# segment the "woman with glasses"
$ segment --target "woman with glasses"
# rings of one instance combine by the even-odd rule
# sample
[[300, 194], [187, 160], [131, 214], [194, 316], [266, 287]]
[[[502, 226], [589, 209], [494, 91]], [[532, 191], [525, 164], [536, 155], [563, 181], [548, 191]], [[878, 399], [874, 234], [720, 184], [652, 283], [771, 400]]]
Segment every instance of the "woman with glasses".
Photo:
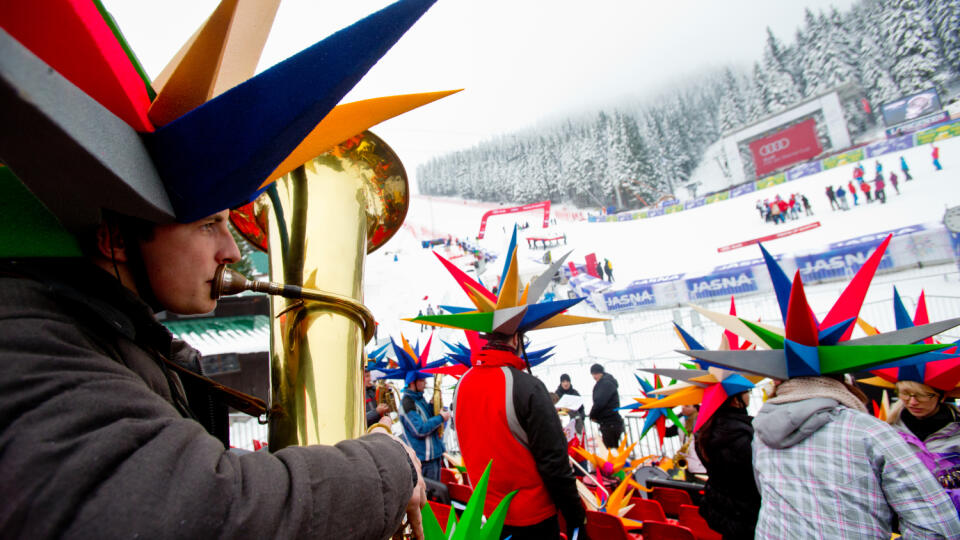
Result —
[[956, 507], [960, 508], [960, 413], [954, 405], [945, 402], [945, 392], [915, 381], [902, 380], [896, 383], [899, 400], [891, 408], [887, 421], [899, 432], [901, 436], [916, 452], [918, 456], [947, 491]]

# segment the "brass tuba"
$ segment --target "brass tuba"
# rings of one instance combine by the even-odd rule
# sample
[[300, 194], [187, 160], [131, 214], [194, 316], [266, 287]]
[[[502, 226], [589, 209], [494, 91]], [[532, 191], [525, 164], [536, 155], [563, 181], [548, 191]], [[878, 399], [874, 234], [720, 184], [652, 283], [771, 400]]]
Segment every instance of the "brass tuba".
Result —
[[219, 289], [235, 292], [245, 286], [271, 294], [271, 403], [269, 415], [269, 447], [272, 452], [291, 445], [330, 444], [362, 435], [366, 428], [363, 406], [363, 376], [364, 344], [373, 336], [375, 322], [362, 303], [363, 256], [381, 246], [400, 228], [408, 207], [408, 187], [406, 174], [398, 157], [384, 141], [368, 131], [355, 136], [281, 177], [232, 221], [248, 224], [237, 228], [254, 243], [269, 245], [270, 278], [283, 284], [257, 285], [240, 277], [233, 281], [247, 281]]

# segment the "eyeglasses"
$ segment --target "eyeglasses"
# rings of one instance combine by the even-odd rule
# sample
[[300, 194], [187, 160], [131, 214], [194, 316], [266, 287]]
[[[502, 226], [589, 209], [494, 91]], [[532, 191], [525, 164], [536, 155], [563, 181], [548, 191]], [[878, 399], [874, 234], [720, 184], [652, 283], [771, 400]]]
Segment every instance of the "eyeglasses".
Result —
[[913, 393], [899, 392], [898, 395], [900, 399], [906, 402], [911, 399], [915, 399], [916, 401], [921, 402], [928, 401], [938, 396], [937, 394], [923, 393], [917, 394]]

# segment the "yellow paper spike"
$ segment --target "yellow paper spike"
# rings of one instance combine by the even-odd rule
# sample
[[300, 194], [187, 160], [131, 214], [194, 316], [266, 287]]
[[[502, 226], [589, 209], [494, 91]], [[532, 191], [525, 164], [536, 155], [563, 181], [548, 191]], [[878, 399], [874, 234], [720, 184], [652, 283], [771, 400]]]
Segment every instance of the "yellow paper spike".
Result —
[[524, 287], [519, 303], [519, 305], [526, 305], [528, 296], [529, 288], [530, 284], [528, 282]]
[[462, 89], [382, 97], [339, 105], [330, 112], [268, 177], [260, 187], [264, 187], [297, 167], [301, 164], [329, 150], [338, 144], [382, 122], [462, 90]]
[[464, 287], [468, 292], [468, 296], [474, 304], [478, 311], [487, 312], [493, 311], [496, 309], [496, 305], [486, 296], [469, 284], [465, 283]]
[[403, 348], [415, 361], [419, 360], [416, 354], [411, 346], [405, 337], [401, 332], [401, 337]]
[[515, 245], [513, 252], [508, 254], [509, 260], [506, 275], [502, 277], [502, 281], [496, 306], [497, 310], [517, 306], [519, 285], [518, 268], [517, 254], [518, 250]]
[[644, 405], [639, 408], [645, 410], [653, 408], [673, 407], [677, 406], [697, 404], [702, 402], [703, 396], [703, 388], [691, 386], [659, 400], [654, 404]]
[[886, 421], [888, 417], [890, 405], [889, 404], [889, 398], [887, 390], [885, 389], [882, 394], [881, 404], [880, 408], [881, 412], [881, 420]]
[[[699, 306], [692, 304], [687, 305], [722, 327], [753, 343], [768, 349], [771, 348], [745, 324], [737, 317], [711, 311], [705, 309]], [[775, 334], [782, 336], [785, 334], [783, 329], [770, 327], [757, 323], [757, 325]]]
[[869, 377], [870, 378], [859, 379], [858, 382], [884, 388], [895, 388], [895, 384], [879, 376]]
[[712, 374], [708, 374], [701, 376], [695, 377], [688, 380], [691, 382], [696, 382], [708, 384], [712, 384], [718, 382], [717, 378]]
[[867, 336], [871, 336], [879, 334], [879, 330], [874, 327], [862, 319], [863, 318], [858, 317], [856, 321], [858, 326], [862, 329]]
[[554, 316], [533, 328], [534, 329], [541, 329], [588, 323], [605, 321], [610, 319], [579, 316], [561, 313]]

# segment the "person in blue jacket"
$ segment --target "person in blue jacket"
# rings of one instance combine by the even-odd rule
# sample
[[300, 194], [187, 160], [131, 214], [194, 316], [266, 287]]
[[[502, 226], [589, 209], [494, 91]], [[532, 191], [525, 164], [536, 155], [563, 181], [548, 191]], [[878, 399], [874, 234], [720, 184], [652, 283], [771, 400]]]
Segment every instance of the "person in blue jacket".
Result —
[[419, 371], [415, 371], [410, 374], [414, 380], [408, 381], [408, 385], [402, 393], [402, 411], [401, 418], [404, 435], [407, 442], [414, 450], [422, 465], [422, 473], [424, 478], [430, 478], [440, 482], [440, 471], [442, 467], [442, 458], [445, 448], [441, 438], [439, 428], [450, 418], [450, 411], [444, 410], [438, 415], [433, 415], [433, 407], [427, 403], [423, 396], [426, 383], [425, 379], [426, 375]]
[[909, 172], [909, 168], [903, 156], [900, 156], [900, 163], [901, 169], [904, 174], [906, 182], [913, 179]]

